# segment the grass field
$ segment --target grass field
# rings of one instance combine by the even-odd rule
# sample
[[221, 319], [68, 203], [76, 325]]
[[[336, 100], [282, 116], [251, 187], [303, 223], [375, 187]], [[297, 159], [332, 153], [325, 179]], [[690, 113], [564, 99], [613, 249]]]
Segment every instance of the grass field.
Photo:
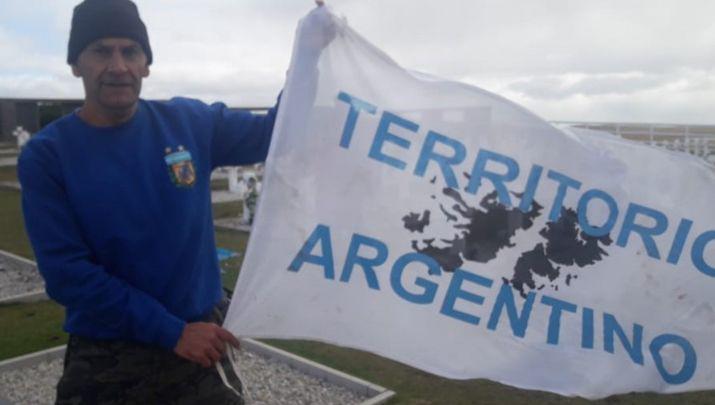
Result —
[[[523, 390], [484, 380], [455, 381], [438, 377], [366, 352], [314, 342], [303, 341], [269, 340], [273, 345], [384, 386], [397, 392], [397, 396], [389, 403], [422, 405], [435, 404], [525, 404], [625, 404], [642, 405], [689, 404], [698, 405], [715, 404], [715, 393], [711, 391], [675, 395], [633, 394], [615, 396], [597, 401], [589, 401], [578, 398], [570, 398], [542, 392]], [[66, 343], [66, 334], [60, 330], [64, 311], [56, 303], [46, 302], [0, 306], [0, 360]], [[20, 192], [0, 191], [0, 248], [32, 259], [32, 254], [24, 230], [20, 207]], [[244, 253], [248, 238], [244, 233], [218, 230], [216, 234], [217, 246]], [[233, 289], [243, 256], [222, 262], [224, 286]], [[240, 203], [214, 204], [214, 217], [221, 218], [240, 214]], [[532, 367], [535, 373], [544, 372], [536, 365]]]
[[222, 179], [217, 179], [211, 180], [211, 190], [227, 190], [228, 188], [228, 183], [229, 185], [228, 179]]
[[212, 210], [214, 219], [226, 218], [231, 217], [240, 217], [242, 210], [242, 202], [238, 201], [234, 201], [230, 202], [219, 203], [213, 204]]
[[17, 175], [15, 166], [1, 166], [0, 169], [0, 181], [17, 181]]
[[0, 250], [4, 250], [29, 258], [34, 259], [34, 255], [31, 248], [25, 231], [21, 208], [21, 202], [20, 193], [16, 191], [0, 189]]
[[215, 234], [217, 246], [238, 252], [239, 256], [221, 262], [222, 276], [222, 281], [225, 288], [233, 290], [236, 283], [241, 265], [243, 261], [243, 254], [245, 251], [248, 239], [248, 235], [242, 232], [234, 231], [217, 230]]
[[5, 359], [63, 344], [67, 342], [67, 335], [62, 330], [62, 324], [64, 317], [64, 311], [62, 307], [52, 301], [44, 301], [35, 303], [23, 304], [0, 305], [0, 330], [4, 331], [0, 335], [0, 359]]

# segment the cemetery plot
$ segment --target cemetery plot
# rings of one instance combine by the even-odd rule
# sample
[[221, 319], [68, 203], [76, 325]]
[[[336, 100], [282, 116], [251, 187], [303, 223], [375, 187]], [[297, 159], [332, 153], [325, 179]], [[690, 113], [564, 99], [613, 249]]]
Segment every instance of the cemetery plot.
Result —
[[[238, 366], [246, 388], [247, 404], [343, 404], [380, 403], [379, 399], [388, 399], [393, 393], [383, 388], [343, 374], [334, 370], [314, 365], [310, 362], [293, 355], [286, 362], [285, 353], [248, 339], [238, 356]], [[55, 387], [62, 371], [64, 347], [60, 347], [0, 363], [0, 401], [4, 400], [14, 404], [49, 404], [55, 401]], [[311, 375], [323, 376], [318, 379]]]
[[42, 293], [44, 290], [44, 283], [33, 262], [5, 252], [0, 251], [0, 302], [14, 301], [12, 299], [34, 293]]

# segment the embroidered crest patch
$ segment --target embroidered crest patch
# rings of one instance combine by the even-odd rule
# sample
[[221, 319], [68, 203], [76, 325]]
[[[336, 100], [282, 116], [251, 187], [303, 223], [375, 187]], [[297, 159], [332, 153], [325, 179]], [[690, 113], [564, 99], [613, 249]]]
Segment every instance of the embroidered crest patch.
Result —
[[179, 146], [177, 152], [172, 152], [171, 148], [166, 148], [166, 152], [165, 161], [168, 167], [171, 180], [178, 187], [191, 187], [195, 184], [196, 178], [195, 170], [190, 152], [186, 150], [185, 151], [183, 146]]

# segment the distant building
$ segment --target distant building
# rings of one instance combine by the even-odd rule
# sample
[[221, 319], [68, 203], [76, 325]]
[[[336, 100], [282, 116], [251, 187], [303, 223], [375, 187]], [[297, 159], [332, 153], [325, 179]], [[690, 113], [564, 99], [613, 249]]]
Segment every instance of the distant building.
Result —
[[19, 125], [31, 133], [34, 133], [52, 121], [62, 116], [71, 112], [82, 105], [82, 100], [70, 99], [22, 99], [0, 98], [0, 142], [6, 143], [10, 142], [15, 144], [16, 140], [13, 136], [13, 132]]
[[[715, 164], [715, 125], [658, 124], [644, 123], [565, 122], [553, 122], [558, 126], [568, 126], [606, 132], [628, 139], [674, 150], [687, 152], [704, 158]], [[13, 133], [17, 127], [21, 127], [33, 134], [49, 123], [79, 108], [84, 102], [79, 99], [30, 99], [0, 98], [0, 143], [17, 143]], [[482, 117], [485, 112], [478, 109], [461, 111], [451, 111], [443, 119], [446, 125], [455, 120], [467, 120], [476, 117]], [[260, 114], [267, 112], [267, 107], [241, 107], [230, 109], [249, 111]], [[429, 111], [415, 111], [411, 114], [421, 118], [434, 113]]]
[[[0, 143], [15, 143], [16, 139], [13, 136], [13, 132], [19, 125], [33, 134], [54, 120], [72, 112], [83, 104], [83, 100], [79, 99], [40, 99], [0, 98]], [[268, 108], [260, 107], [235, 108], [235, 109], [250, 111], [257, 113], [264, 113]]]
[[709, 162], [715, 164], [715, 125], [660, 124], [646, 123], [615, 123], [593, 122], [557, 122], [556, 126], [567, 126], [590, 130], [610, 133], [632, 141], [642, 142], [650, 145], [676, 151], [686, 152], [705, 159]]

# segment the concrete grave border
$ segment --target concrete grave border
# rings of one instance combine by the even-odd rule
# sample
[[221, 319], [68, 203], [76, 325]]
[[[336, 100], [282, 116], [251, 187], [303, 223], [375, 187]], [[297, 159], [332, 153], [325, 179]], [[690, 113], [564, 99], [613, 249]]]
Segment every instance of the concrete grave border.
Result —
[[[363, 401], [360, 405], [376, 405], [385, 403], [394, 396], [395, 392], [383, 387], [315, 362], [249, 338], [241, 339], [243, 349], [264, 357], [286, 364], [310, 376], [323, 380], [359, 394], [369, 396], [367, 400]], [[32, 366], [44, 361], [51, 361], [64, 356], [66, 345], [64, 345], [5, 360], [0, 362], [0, 373], [6, 372], [20, 368]]]
[[0, 374], [20, 368], [29, 367], [44, 361], [51, 361], [63, 357], [66, 349], [66, 344], [48, 349], [4, 360], [5, 361], [0, 361]]
[[375, 405], [384, 403], [396, 394], [386, 388], [329, 367], [255, 340], [248, 338], [242, 338], [241, 341], [243, 348], [252, 352], [286, 364], [306, 374], [342, 387], [354, 392], [371, 397], [367, 400], [362, 402], [360, 405]]
[[21, 187], [19, 182], [7, 181], [0, 181], [0, 189], [2, 189], [12, 191], [21, 191]]
[[[0, 305], [5, 304], [35, 302], [49, 299], [44, 289], [37, 289], [37, 290], [0, 299]], [[0, 256], [11, 263], [22, 271], [34, 272], [38, 271], [36, 263], [30, 260], [6, 251], [0, 250]]]
[[[363, 401], [360, 405], [376, 405], [385, 403], [395, 395], [393, 391], [337, 370], [249, 338], [242, 338], [243, 348], [257, 354], [286, 364], [306, 374], [369, 397], [367, 401]], [[50, 361], [64, 356], [66, 346], [60, 346], [1, 361], [0, 362], [0, 373], [18, 368], [31, 366], [44, 361]], [[0, 299], [0, 304], [32, 302], [48, 299], [44, 289]], [[0, 256], [11, 262], [23, 271], [36, 271], [36, 263], [30, 260], [8, 252], [0, 250]]]
[[235, 224], [236, 220], [233, 218], [224, 218], [220, 219], [214, 220], [214, 228], [218, 229], [230, 231], [241, 232], [250, 234], [251, 226], [246, 224]]

